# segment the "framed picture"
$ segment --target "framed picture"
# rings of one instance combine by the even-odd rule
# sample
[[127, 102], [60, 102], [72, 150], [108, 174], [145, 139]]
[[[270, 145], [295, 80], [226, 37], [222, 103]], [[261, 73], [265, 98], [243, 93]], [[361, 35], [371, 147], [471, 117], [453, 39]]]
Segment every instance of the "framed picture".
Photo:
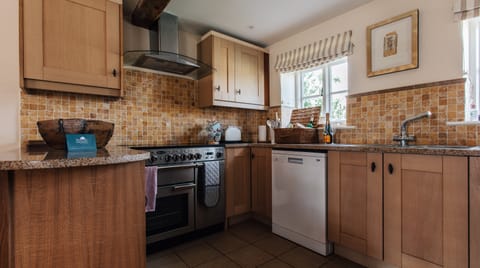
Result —
[[401, 71], [418, 68], [418, 29], [419, 11], [417, 9], [377, 23], [367, 27], [367, 76], [370, 77]]

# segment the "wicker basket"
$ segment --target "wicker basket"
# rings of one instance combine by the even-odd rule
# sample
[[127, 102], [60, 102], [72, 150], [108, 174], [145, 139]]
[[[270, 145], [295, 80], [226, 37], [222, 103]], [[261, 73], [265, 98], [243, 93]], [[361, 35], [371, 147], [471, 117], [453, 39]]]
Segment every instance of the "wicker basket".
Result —
[[275, 143], [282, 144], [313, 144], [319, 142], [318, 135], [318, 130], [310, 128], [274, 128], [275, 138]]

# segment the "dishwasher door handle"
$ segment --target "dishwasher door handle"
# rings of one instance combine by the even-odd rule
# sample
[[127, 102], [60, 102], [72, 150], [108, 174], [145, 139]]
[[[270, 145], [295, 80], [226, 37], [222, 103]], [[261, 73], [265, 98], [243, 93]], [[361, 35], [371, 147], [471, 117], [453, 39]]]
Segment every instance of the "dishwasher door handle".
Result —
[[288, 163], [298, 164], [302, 165], [303, 163], [303, 158], [298, 158], [288, 157]]

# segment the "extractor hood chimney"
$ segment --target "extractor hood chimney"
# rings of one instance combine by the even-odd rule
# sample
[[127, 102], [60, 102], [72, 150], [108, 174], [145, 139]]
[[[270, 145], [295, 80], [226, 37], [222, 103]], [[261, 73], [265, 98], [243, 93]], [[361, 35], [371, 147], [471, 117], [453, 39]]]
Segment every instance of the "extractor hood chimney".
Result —
[[[195, 79], [199, 79], [211, 73], [211, 67], [195, 59], [182, 55], [178, 53], [178, 18], [170, 13], [162, 12], [157, 22], [158, 24], [158, 32], [150, 30], [149, 38], [150, 50], [131, 50], [124, 53], [124, 64], [142, 68], [181, 75], [187, 76]], [[135, 36], [127, 36], [131, 31], [125, 31], [125, 38], [135, 38]], [[135, 21], [132, 18], [132, 23]]]

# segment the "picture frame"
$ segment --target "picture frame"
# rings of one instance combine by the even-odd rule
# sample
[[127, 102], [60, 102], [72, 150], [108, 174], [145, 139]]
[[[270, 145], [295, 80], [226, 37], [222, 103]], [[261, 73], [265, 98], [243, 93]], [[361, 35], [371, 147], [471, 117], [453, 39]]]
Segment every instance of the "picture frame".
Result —
[[419, 45], [418, 39], [419, 29], [419, 10], [416, 9], [377, 23], [367, 27], [367, 76], [370, 77], [413, 69], [419, 68], [419, 55], [418, 51]]

